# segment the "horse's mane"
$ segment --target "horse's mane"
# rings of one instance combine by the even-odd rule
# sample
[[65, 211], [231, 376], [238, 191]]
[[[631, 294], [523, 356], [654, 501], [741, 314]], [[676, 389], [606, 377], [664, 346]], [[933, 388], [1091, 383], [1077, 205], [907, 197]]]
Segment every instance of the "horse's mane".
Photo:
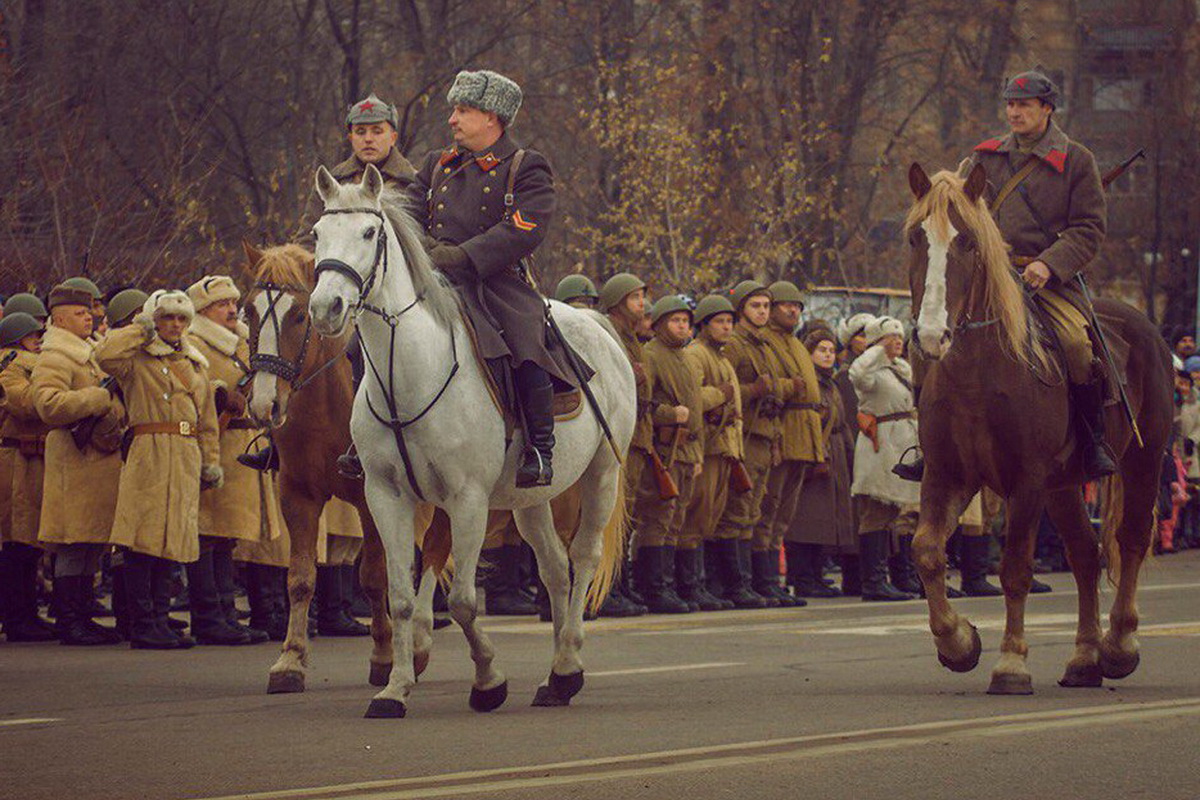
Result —
[[461, 315], [458, 295], [435, 270], [422, 242], [422, 234], [417, 222], [404, 206], [403, 198], [397, 193], [386, 190], [380, 198], [381, 209], [393, 227], [409, 270], [414, 289], [417, 295], [424, 298], [424, 306], [438, 321], [447, 326], [452, 326]]
[[1046, 364], [1045, 352], [1037, 336], [1030, 336], [1029, 325], [1022, 289], [1013, 275], [1008, 254], [1009, 248], [982, 198], [972, 203], [964, 191], [965, 178], [954, 172], [943, 170], [929, 178], [932, 185], [928, 192], [914, 203], [906, 218], [906, 234], [929, 219], [942, 236], [947, 236], [952, 225], [949, 212], [951, 207], [960, 216], [976, 239], [986, 283], [984, 295], [985, 313], [1000, 323], [1002, 347], [1018, 361], [1035, 368]]
[[255, 281], [259, 283], [265, 282], [310, 291], [314, 284], [314, 254], [299, 245], [293, 244], [285, 244], [265, 248], [262, 252], [262, 257], [255, 267]]

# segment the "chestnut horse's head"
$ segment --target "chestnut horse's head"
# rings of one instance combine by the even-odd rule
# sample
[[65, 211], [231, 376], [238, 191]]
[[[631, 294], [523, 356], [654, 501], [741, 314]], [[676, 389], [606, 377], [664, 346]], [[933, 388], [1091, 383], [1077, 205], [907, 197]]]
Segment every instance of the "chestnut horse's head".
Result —
[[1008, 249], [982, 197], [988, 180], [983, 165], [976, 164], [964, 178], [954, 172], [942, 171], [929, 178], [919, 164], [913, 163], [909, 171], [909, 185], [916, 199], [906, 219], [906, 231], [910, 247], [909, 277], [913, 306], [917, 313], [915, 333], [922, 355], [935, 361], [947, 355], [957, 334], [982, 326], [998, 326], [1001, 342], [1006, 352], [1024, 363], [1041, 356], [1037, 342], [1030, 342], [1022, 292], [1009, 265]]
[[259, 250], [245, 243], [247, 273], [253, 281], [253, 287], [246, 297], [244, 307], [247, 323], [250, 329], [250, 366], [254, 372], [249, 412], [254, 421], [275, 429], [285, 422], [290, 394], [302, 377], [313, 372], [318, 355], [308, 311], [308, 301], [311, 290], [314, 259], [312, 254], [298, 245], [285, 245]]

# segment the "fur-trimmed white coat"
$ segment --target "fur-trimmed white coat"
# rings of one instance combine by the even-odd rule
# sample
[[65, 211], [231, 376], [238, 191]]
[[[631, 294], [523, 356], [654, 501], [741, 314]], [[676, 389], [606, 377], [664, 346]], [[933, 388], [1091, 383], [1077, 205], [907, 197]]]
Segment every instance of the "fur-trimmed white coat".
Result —
[[[868, 436], [860, 432], [856, 440], [852, 494], [868, 496], [880, 501], [902, 506], [917, 505], [920, 500], [920, 484], [900, 479], [891, 471], [906, 450], [919, 442], [916, 417], [878, 424], [878, 453]], [[879, 417], [913, 410], [912, 367], [903, 359], [889, 360], [882, 344], [876, 344], [867, 349], [849, 368], [849, 376], [858, 396], [858, 412]]]

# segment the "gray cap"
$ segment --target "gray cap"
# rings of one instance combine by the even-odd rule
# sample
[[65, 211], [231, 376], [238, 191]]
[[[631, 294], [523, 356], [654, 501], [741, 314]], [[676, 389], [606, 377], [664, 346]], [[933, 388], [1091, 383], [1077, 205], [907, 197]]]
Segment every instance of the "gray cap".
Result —
[[1051, 80], [1039, 71], [1034, 70], [1018, 74], [1008, 81], [1003, 93], [1003, 97], [1006, 101], [1016, 99], [1040, 99], [1054, 107], [1058, 107], [1059, 97], [1057, 88]]
[[465, 71], [459, 72], [447, 96], [448, 102], [454, 105], [465, 105], [484, 111], [496, 113], [504, 125], [509, 126], [514, 121], [522, 102], [523, 94], [519, 85], [510, 79], [493, 71], [482, 70], [475, 72]]
[[373, 93], [366, 98], [356, 103], [349, 108], [346, 120], [347, 129], [358, 124], [368, 124], [382, 122], [389, 122], [394, 129], [398, 128], [398, 116], [394, 107], [382, 100]]

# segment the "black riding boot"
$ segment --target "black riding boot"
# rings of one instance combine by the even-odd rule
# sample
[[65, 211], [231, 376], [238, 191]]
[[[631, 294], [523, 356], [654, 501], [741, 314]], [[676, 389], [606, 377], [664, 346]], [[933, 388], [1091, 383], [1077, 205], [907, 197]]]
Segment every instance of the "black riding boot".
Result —
[[912, 559], [912, 535], [899, 536], [899, 551], [888, 558], [888, 562], [892, 585], [903, 592], [920, 596], [923, 592], [923, 588], [916, 571], [915, 565]]
[[1114, 473], [1118, 470], [1113, 455], [1105, 440], [1105, 424], [1104, 409], [1105, 395], [1103, 382], [1097, 379], [1088, 384], [1074, 384], [1070, 386], [1071, 401], [1077, 413], [1078, 433], [1084, 471], [1088, 480], [1096, 480]]
[[37, 565], [42, 552], [35, 547], [14, 542], [4, 544], [0, 557], [3, 562], [3, 570], [0, 574], [1, 587], [6, 593], [4, 611], [4, 633], [9, 642], [38, 642], [53, 641], [56, 637], [53, 626], [39, 616], [37, 600]]
[[638, 549], [634, 562], [634, 579], [640, 593], [645, 599], [647, 607], [651, 613], [662, 613], [675, 614], [691, 612], [691, 607], [674, 592], [667, 583], [664, 569], [665, 563], [663, 547], [645, 546]]
[[253, 640], [247, 630], [229, 625], [221, 600], [215, 575], [213, 549], [202, 548], [198, 560], [186, 565], [191, 622], [191, 633], [199, 644], [210, 645], [238, 646], [251, 644]]
[[860, 551], [861, 593], [863, 601], [899, 601], [915, 599], [913, 595], [900, 591], [888, 581], [888, 560], [890, 532], [883, 530], [860, 534]]
[[90, 646], [112, 644], [120, 642], [120, 636], [114, 631], [94, 623], [88, 614], [93, 599], [92, 594], [93, 575], [87, 575], [59, 577], [54, 578], [55, 603], [58, 610], [57, 629], [60, 643], [64, 645], [77, 646]]
[[768, 607], [782, 607], [782, 601], [774, 593], [772, 582], [777, 582], [778, 576], [778, 567], [770, 564], [770, 553], [765, 551], [753, 551], [751, 541], [739, 542], [739, 561], [752, 591], [763, 597]]
[[621, 618], [641, 616], [648, 612], [644, 606], [637, 605], [625, 595], [624, 585], [627, 581], [628, 567], [622, 569], [620, 574], [615, 576], [609, 593], [597, 613], [598, 617]]
[[986, 534], [981, 536], [961, 536], [960, 567], [963, 593], [971, 597], [998, 596], [1003, 594], [1002, 590], [987, 581], [990, 551], [991, 536]]
[[271, 441], [266, 446], [255, 452], [241, 454], [236, 457], [237, 463], [260, 472], [277, 471], [280, 467], [278, 452]]
[[[767, 600], [749, 588], [749, 568], [744, 569], [741, 554], [743, 542], [733, 539], [717, 539], [710, 543], [716, 554], [717, 572], [721, 578], [722, 597], [734, 604], [735, 608], [751, 608], [758, 609], [767, 607]], [[744, 542], [748, 554], [749, 542]]]
[[177, 621], [170, 617], [172, 595], [176, 581], [176, 563], [163, 559], [155, 559], [151, 576], [156, 625], [158, 629], [176, 640], [176, 648], [181, 649], [190, 649], [198, 643], [191, 635], [183, 633], [177, 626]]
[[860, 562], [858, 554], [846, 554], [838, 556], [838, 562], [841, 569], [842, 579], [841, 590], [842, 596], [861, 596], [862, 591]]
[[816, 598], [824, 598], [841, 596], [841, 591], [826, 584], [822, 579], [822, 572], [824, 557], [823, 548], [819, 545], [788, 542], [785, 545], [789, 575], [793, 576], [793, 586], [797, 597]]
[[222, 611], [229, 626], [235, 629], [246, 631], [253, 643], [263, 643], [270, 639], [266, 631], [255, 627], [247, 627], [239, 621], [236, 599], [236, 585], [234, 579], [234, 567], [232, 547], [227, 545], [213, 549], [213, 572]]
[[519, 561], [521, 554], [521, 545], [510, 545], [483, 550], [480, 557], [481, 563], [486, 564], [482, 585], [485, 593], [485, 613], [490, 616], [529, 616], [538, 614], [538, 607], [536, 603], [528, 601], [519, 590]]
[[527, 362], [517, 369], [515, 375], [522, 416], [525, 428], [525, 449], [522, 463], [516, 472], [516, 487], [525, 488], [551, 485], [553, 475], [552, 453], [555, 442], [554, 433], [553, 401], [554, 391], [549, 376], [539, 367], [531, 362]]
[[289, 617], [286, 580], [287, 568], [255, 564], [247, 564], [251, 610], [251, 627], [266, 631], [272, 641], [282, 641], [286, 640]]
[[701, 610], [699, 602], [692, 596], [696, 577], [693, 571], [687, 570], [684, 576], [688, 583], [686, 588], [681, 581], [679, 572], [680, 564], [678, 556], [679, 551], [673, 546], [664, 546], [662, 550], [663, 568], [663, 578], [667, 589], [682, 601], [688, 605], [690, 611], [696, 612]]
[[[700, 547], [695, 549], [677, 551], [677, 559], [680, 553], [690, 559], [691, 567], [695, 574], [695, 587], [692, 591], [692, 596], [683, 598], [690, 601], [694, 600], [699, 606], [701, 611], [711, 611], [728, 610], [734, 607], [732, 603], [717, 596], [709, 590], [707, 577], [705, 573], [706, 567], [705, 548], [703, 542]], [[677, 571], [677, 581], [681, 580]]]
[[130, 645], [131, 649], [148, 649], [159, 650], [180, 649], [180, 640], [166, 628], [159, 626], [154, 593], [154, 575], [159, 559], [148, 555], [129, 551], [124, 554], [124, 565], [120, 571], [123, 577]]
[[315, 601], [318, 607], [318, 633], [322, 636], [367, 636], [370, 632], [368, 627], [357, 621], [346, 617], [344, 611], [345, 588], [342, 579], [343, 572], [339, 566], [317, 566]]

